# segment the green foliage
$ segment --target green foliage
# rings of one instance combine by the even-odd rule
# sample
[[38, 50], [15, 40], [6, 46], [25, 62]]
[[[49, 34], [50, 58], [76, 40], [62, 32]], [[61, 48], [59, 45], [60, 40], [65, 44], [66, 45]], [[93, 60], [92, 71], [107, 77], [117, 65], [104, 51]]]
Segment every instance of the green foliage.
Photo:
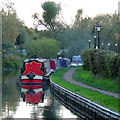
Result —
[[8, 48], [12, 48], [13, 46], [11, 42], [7, 41], [2, 41], [2, 49], [6, 51]]
[[59, 41], [61, 42], [62, 49], [67, 49], [67, 55], [66, 53], [65, 57], [70, 57], [70, 59], [73, 55], [77, 55], [81, 54], [81, 53], [83, 50], [88, 48], [88, 43], [89, 33], [89, 29], [85, 28], [81, 28], [75, 29], [76, 30], [69, 28], [67, 28], [61, 32], [58, 32], [57, 36]]
[[120, 77], [120, 57], [117, 53], [110, 51], [99, 50], [93, 49], [91, 49], [82, 53], [82, 59], [84, 64], [83, 67], [85, 70], [89, 70], [93, 72], [95, 74], [101, 74], [106, 77], [115, 78]]
[[[23, 46], [23, 45], [28, 38], [28, 33], [27, 33], [25, 28], [23, 22], [19, 20], [19, 18], [17, 16], [16, 12], [14, 8], [14, 3], [10, 3], [7, 1], [5, 1], [5, 4], [3, 1], [2, 6], [0, 13], [2, 13], [2, 49], [3, 51], [2, 52], [4, 57], [4, 54], [6, 54], [10, 56], [11, 55], [17, 55], [20, 53], [16, 54], [16, 53], [20, 51], [16, 50], [20, 48], [21, 50]], [[17, 47], [17, 49], [15, 45], [19, 46]], [[17, 42], [16, 40], [17, 38]], [[9, 65], [11, 65], [10, 63]], [[13, 67], [12, 65], [11, 67]]]
[[[105, 50], [108, 49], [108, 42], [112, 43], [111, 44], [110, 49], [114, 51], [117, 51], [117, 50], [114, 44], [118, 42], [118, 52], [119, 50], [120, 42], [119, 38], [118, 29], [118, 17], [117, 13], [112, 14], [108, 14], [98, 15], [93, 18], [87, 17], [83, 18], [82, 15], [83, 11], [82, 9], [78, 9], [77, 13], [75, 16], [75, 21], [73, 21], [73, 24], [69, 25], [69, 26], [59, 18], [60, 13], [59, 15], [61, 9], [59, 4], [54, 3], [54, 2], [49, 1], [42, 4], [43, 12], [42, 16], [44, 18], [40, 20], [36, 13], [33, 18], [37, 21], [37, 25], [42, 25], [48, 29], [46, 30], [37, 31], [37, 26], [36, 29], [25, 27], [23, 23], [23, 22], [18, 19], [16, 12], [14, 8], [14, 4], [12, 3], [7, 3], [4, 5], [2, 5], [3, 7], [0, 12], [2, 13], [2, 38], [3, 38], [2, 42], [3, 46], [3, 50], [9, 51], [9, 48], [13, 48], [15, 43], [18, 46], [17, 49], [21, 49], [26, 48], [28, 51], [33, 49], [28, 47], [32, 40], [41, 39], [43, 38], [41, 37], [51, 38], [61, 42], [61, 49], [64, 49], [64, 51], [67, 51], [62, 54], [66, 57], [70, 58], [74, 55], [78, 55], [82, 53], [84, 50], [88, 49], [89, 41], [88, 43], [88, 38], [90, 37], [92, 38], [91, 43], [91, 47], [93, 47], [94, 40], [93, 35], [94, 31], [93, 29], [95, 24], [99, 21], [102, 27], [101, 26], [100, 38], [100, 42], [104, 42], [104, 46], [103, 46]], [[96, 66], [100, 66], [94, 69], [95, 65], [89, 68], [85, 67], [87, 64], [91, 64], [91, 62], [86, 62], [84, 66], [84, 68], [92, 70], [96, 75], [103, 67], [104, 70], [104, 63], [103, 65], [99, 65], [100, 63], [96, 62]], [[31, 52], [33, 55], [36, 52], [37, 48], [34, 49], [36, 49]], [[102, 58], [101, 60], [101, 64], [103, 63]], [[88, 61], [89, 57], [85, 60]], [[90, 58], [91, 60], [95, 58]], [[109, 75], [111, 74], [109, 71]], [[113, 66], [116, 68], [118, 67]], [[43, 53], [42, 56], [44, 56]]]
[[46, 38], [40, 38], [42, 39], [32, 40], [28, 45], [28, 53], [30, 57], [34, 56], [34, 54], [37, 54], [39, 58], [40, 57], [46, 57], [44, 58], [56, 57], [58, 52], [60, 51], [60, 42], [57, 41], [53, 39], [48, 38], [50, 39]]
[[70, 58], [74, 55], [78, 55], [82, 53], [83, 50], [88, 49], [88, 39], [91, 35], [90, 36], [92, 27], [91, 21], [93, 21], [88, 17], [89, 18], [85, 17], [87, 18], [82, 18], [82, 11], [80, 8], [77, 12], [77, 15], [75, 16], [75, 20], [73, 24], [70, 28], [68, 27], [66, 28], [61, 32], [62, 31], [58, 32], [57, 37], [60, 42], [61, 40], [62, 45], [62, 49], [67, 49], [67, 53], [63, 56], [67, 57], [71, 57]]
[[19, 69], [21, 66], [21, 64], [23, 60], [22, 58], [15, 56], [10, 56], [6, 55], [4, 56], [2, 62], [3, 60], [2, 64], [3, 70], [4, 68], [7, 69]]
[[60, 6], [53, 2], [46, 2], [44, 3], [43, 3], [42, 7], [44, 11], [43, 14], [44, 21], [51, 26], [56, 17], [57, 14], [59, 14], [60, 8]]
[[95, 67], [94, 64], [95, 66], [94, 62], [95, 58], [94, 54], [98, 51], [100, 50], [98, 49], [89, 49], [91, 50], [87, 50], [82, 53], [82, 58], [84, 65], [83, 63], [83, 68], [86, 70], [90, 70], [94, 72], [95, 74], [94, 67]]
[[75, 21], [73, 26], [75, 27], [73, 28], [77, 28], [81, 27], [82, 17], [83, 10], [82, 9], [78, 9], [77, 13], [75, 17]]
[[[34, 13], [34, 15], [33, 15], [35, 22], [36, 20], [37, 25], [35, 26], [42, 25], [48, 30], [52, 32], [54, 32], [54, 34], [56, 34], [58, 30], [62, 28], [62, 24], [61, 23], [56, 21], [57, 15], [59, 15], [59, 13], [61, 9], [59, 4], [57, 4], [54, 2], [48, 1], [50, 2], [44, 2], [42, 5], [43, 10], [43, 14], [42, 15], [43, 19], [41, 19], [39, 18], [39, 14], [38, 13]], [[55, 38], [56, 40], [56, 35], [54, 36]]]
[[29, 37], [27, 32], [25, 28], [21, 28], [19, 32], [19, 35], [17, 36], [15, 44], [18, 46], [19, 46], [20, 49], [22, 49], [25, 43], [28, 39]]
[[10, 3], [6, 3], [4, 6], [3, 4], [4, 8], [3, 7], [1, 11], [0, 11], [2, 14], [2, 29], [3, 35], [2, 33], [3, 37], [3, 42], [4, 42], [8, 41], [13, 43], [14, 42], [16, 41], [16, 37], [17, 37], [19, 33], [19, 29], [22, 23], [21, 22], [17, 17], [16, 12], [13, 7], [14, 4]]
[[118, 92], [120, 93], [119, 89], [120, 85], [118, 81], [113, 79], [107, 78], [105, 78], [101, 76], [95, 76], [92, 72], [83, 70], [83, 69], [81, 66], [79, 69], [75, 70], [75, 72], [72, 77], [73, 77], [73, 79], [87, 85], [100, 89], [107, 91], [115, 92], [118, 93]]
[[[99, 22], [100, 22], [101, 26], [100, 39], [100, 45], [103, 41], [104, 45], [104, 49], [108, 50], [108, 43], [110, 42], [111, 44], [110, 49], [114, 51], [117, 51], [115, 45], [115, 43], [119, 42], [118, 37], [118, 18], [117, 13], [111, 14], [104, 14], [98, 15], [93, 18], [87, 17], [83, 18], [82, 16], [83, 10], [78, 8], [77, 13], [75, 16], [75, 20], [70, 26], [66, 25], [66, 23], [60, 20], [58, 22], [58, 19], [55, 19], [58, 14], [59, 14], [60, 6], [56, 4], [53, 2], [46, 2], [44, 3], [43, 3], [42, 7], [44, 11], [42, 16], [44, 20], [44, 21], [39, 19], [36, 17], [34, 18], [37, 18], [38, 24], [43, 25], [50, 31], [44, 33], [45, 37], [49, 37], [57, 40], [61, 42], [62, 49], [68, 50], [67, 51], [67, 53], [64, 53], [65, 58], [66, 57], [70, 57], [70, 58], [74, 55], [78, 55], [82, 53], [86, 48], [87, 50], [89, 45], [88, 38], [90, 37], [92, 38], [91, 43], [91, 47], [93, 47], [94, 42], [94, 38], [93, 38], [95, 30], [94, 29], [95, 24]], [[42, 35], [43, 37], [43, 34]], [[118, 45], [119, 47], [119, 44]]]

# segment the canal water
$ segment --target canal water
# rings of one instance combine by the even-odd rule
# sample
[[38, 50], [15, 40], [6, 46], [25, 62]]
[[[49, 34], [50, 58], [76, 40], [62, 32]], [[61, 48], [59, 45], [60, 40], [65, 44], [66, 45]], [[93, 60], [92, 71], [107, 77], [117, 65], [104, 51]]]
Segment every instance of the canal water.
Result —
[[62, 118], [71, 118], [78, 119], [78, 117], [71, 112], [71, 111], [66, 108], [55, 98], [51, 94], [49, 86], [43, 86], [39, 89], [37, 89], [34, 91], [30, 89], [24, 89], [17, 86], [19, 85], [16, 84], [19, 79], [19, 71], [3, 71], [2, 80], [2, 118], [26, 118], [37, 119], [42, 118], [46, 119], [51, 118], [57, 119]]

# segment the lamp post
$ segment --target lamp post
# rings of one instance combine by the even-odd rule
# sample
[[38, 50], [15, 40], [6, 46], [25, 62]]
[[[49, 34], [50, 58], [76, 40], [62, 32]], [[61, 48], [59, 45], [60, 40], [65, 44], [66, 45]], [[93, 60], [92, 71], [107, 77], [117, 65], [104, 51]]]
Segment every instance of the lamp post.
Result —
[[116, 43], [115, 45], [116, 49], [116, 53], [118, 53], [118, 44]]
[[102, 49], [103, 51], [103, 46], [104, 44], [102, 42]]
[[89, 38], [89, 48], [91, 48], [91, 38]]
[[101, 25], [98, 23], [96, 27], [97, 27], [98, 35], [98, 49], [100, 49], [100, 43], [99, 32], [100, 34]]
[[94, 47], [96, 50], [96, 31], [94, 34]]
[[108, 50], [110, 50], [110, 43], [108, 43]]

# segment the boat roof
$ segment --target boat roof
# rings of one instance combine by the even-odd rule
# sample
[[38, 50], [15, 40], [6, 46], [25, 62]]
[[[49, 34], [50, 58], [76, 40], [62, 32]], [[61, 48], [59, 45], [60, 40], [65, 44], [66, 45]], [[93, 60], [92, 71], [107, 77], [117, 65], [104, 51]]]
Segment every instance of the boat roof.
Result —
[[36, 58], [30, 58], [32, 59], [27, 59], [23, 62], [35, 61], [42, 62], [48, 61], [48, 59], [44, 59], [42, 58], [43, 59], [39, 58], [34, 59]]

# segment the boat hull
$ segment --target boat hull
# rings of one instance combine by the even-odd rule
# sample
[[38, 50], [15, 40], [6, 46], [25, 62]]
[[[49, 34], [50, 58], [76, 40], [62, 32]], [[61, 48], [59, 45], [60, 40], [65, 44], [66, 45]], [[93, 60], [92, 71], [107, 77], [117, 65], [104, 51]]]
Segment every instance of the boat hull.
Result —
[[[49, 77], [45, 77], [37, 75], [35, 77], [34, 76], [32, 80], [28, 77], [26, 76], [28, 75], [21, 75], [20, 78], [20, 82], [22, 87], [25, 88], [30, 85], [31, 86], [35, 86], [35, 88], [37, 88], [41, 87], [41, 85], [45, 83], [49, 83], [50, 82], [50, 78]], [[34, 88], [33, 87], [33, 89], [34, 89]]]

